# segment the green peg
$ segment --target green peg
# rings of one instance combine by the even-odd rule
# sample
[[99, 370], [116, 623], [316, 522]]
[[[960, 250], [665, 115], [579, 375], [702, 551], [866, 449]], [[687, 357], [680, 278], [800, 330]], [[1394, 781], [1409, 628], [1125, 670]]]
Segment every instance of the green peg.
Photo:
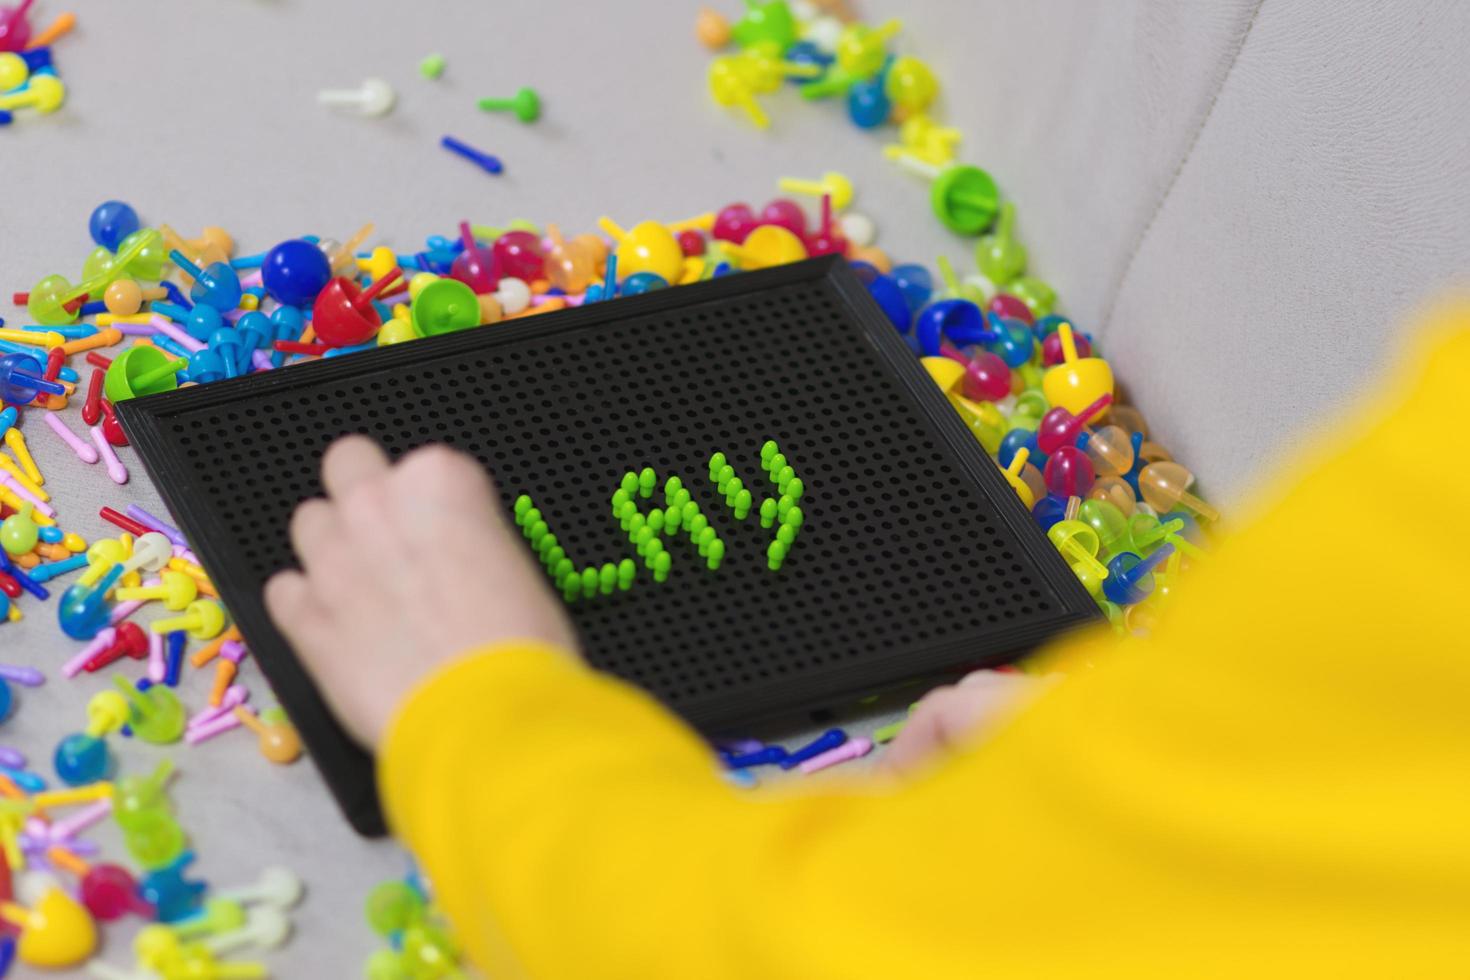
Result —
[[763, 469], [769, 471], [770, 467], [769, 460], [779, 452], [778, 444], [773, 440], [767, 440], [761, 447], [760, 453]]
[[688, 505], [693, 501], [689, 490], [681, 487], [676, 493], [670, 506], [687, 509]]
[[735, 496], [733, 504], [734, 511], [734, 515], [737, 520], [744, 520], [749, 514], [753, 503], [753, 499], [749, 490], [742, 489]]
[[666, 553], [661, 539], [656, 538], [652, 538], [640, 549], [640, 553], [645, 559], [645, 563], [651, 568], [653, 568], [659, 555]]
[[1026, 250], [1014, 236], [1014, 203], [1006, 202], [1001, 206], [995, 227], [991, 233], [981, 237], [976, 245], [975, 258], [978, 269], [998, 287], [1004, 287], [1025, 271], [1027, 260]]
[[574, 602], [582, 593], [581, 576], [573, 571], [560, 580], [563, 598], [567, 602]]
[[540, 117], [541, 105], [538, 93], [529, 87], [521, 87], [510, 99], [490, 98], [483, 98], [478, 101], [477, 105], [480, 110], [489, 112], [502, 111], [512, 111], [521, 123], [532, 123]]
[[671, 536], [677, 533], [682, 524], [682, 517], [683, 511], [681, 507], [671, 507], [664, 512], [663, 523], [664, 534]]
[[566, 552], [564, 548], [559, 545], [547, 550], [542, 556], [542, 561], [549, 570], [557, 568], [566, 558]]
[[0, 522], [0, 549], [11, 555], [22, 555], [30, 552], [36, 547], [39, 540], [39, 527], [33, 517], [34, 505], [28, 501], [22, 503], [19, 510]]
[[639, 513], [636, 504], [631, 501], [627, 501], [620, 508], [617, 516], [619, 520], [621, 529], [627, 533], [630, 529], [633, 518]]
[[651, 467], [646, 467], [638, 474], [638, 491], [640, 496], [646, 499], [652, 496], [657, 481], [656, 474]]
[[795, 505], [795, 501], [788, 495], [783, 495], [777, 503], [776, 514], [777, 519], [784, 523], [791, 508]]
[[793, 477], [782, 491], [784, 495], [788, 496], [795, 502], [800, 500], [804, 494], [804, 482], [799, 478]]
[[784, 544], [789, 548], [794, 542], [797, 532], [797, 528], [790, 524], [783, 524], [777, 529], [776, 539]]
[[716, 451], [710, 458], [709, 463], [709, 473], [711, 481], [715, 481], [721, 469], [727, 465], [727, 459], [725, 453]]
[[736, 477], [732, 466], [726, 464], [721, 467], [715, 477], [715, 481], [719, 492], [723, 494], [730, 481]]
[[423, 918], [427, 911], [427, 904], [419, 892], [403, 880], [390, 880], [378, 884], [370, 891], [365, 904], [365, 917], [371, 929], [383, 938], [400, 931]]
[[717, 534], [712, 527], [706, 526], [697, 534], [695, 540], [699, 553], [701, 557], [707, 557], [710, 544], [717, 540]]
[[148, 345], [129, 347], [115, 356], [105, 375], [104, 392], [113, 404], [136, 397], [170, 391], [178, 388], [177, 373], [189, 366], [186, 358], [172, 359], [161, 349]]
[[596, 594], [600, 580], [599, 569], [594, 566], [587, 566], [581, 573], [581, 592], [583, 596], [589, 598]]
[[724, 493], [727, 506], [733, 506], [737, 496], [744, 491], [743, 481], [737, 477], [732, 477], [725, 485], [723, 492]]
[[959, 281], [949, 257], [941, 255], [935, 260], [945, 289], [940, 293], [938, 298], [955, 298], [964, 299], [984, 308], [988, 301], [985, 291], [973, 284]]
[[169, 804], [165, 792], [166, 783], [173, 771], [173, 763], [168, 759], [162, 759], [151, 773], [141, 776], [126, 776], [115, 781], [113, 797], [113, 817], [121, 829], [128, 830], [134, 826], [134, 818], [138, 815], [160, 809], [166, 810]]
[[795, 477], [793, 468], [788, 465], [782, 467], [778, 472], [774, 474], [773, 479], [779, 491], [786, 496], [787, 487]]
[[662, 533], [666, 522], [665, 512], [658, 508], [654, 508], [647, 514], [647, 527], [651, 528], [655, 533]]
[[767, 529], [773, 526], [777, 517], [777, 503], [775, 499], [771, 498], [766, 498], [762, 503], [759, 511], [761, 527]]
[[709, 570], [713, 571], [718, 569], [723, 560], [725, 553], [725, 546], [723, 541], [719, 540], [715, 540], [710, 545], [707, 556], [707, 566]]
[[784, 454], [777, 452], [768, 460], [764, 462], [764, 467], [768, 473], [774, 474], [787, 465], [788, 461]]
[[982, 169], [970, 165], [958, 164], [944, 169], [934, 178], [930, 192], [931, 207], [936, 217], [949, 229], [963, 235], [980, 234], [992, 225], [999, 209], [1000, 192], [992, 177]]
[[564, 584], [568, 577], [576, 575], [574, 563], [568, 557], [563, 557], [555, 562], [552, 566], [552, 577], [555, 582]]
[[599, 586], [601, 594], [610, 596], [617, 586], [618, 578], [618, 569], [615, 563], [606, 563], [601, 567]]
[[623, 504], [631, 501], [631, 493], [621, 488], [615, 491], [611, 499], [614, 515], [617, 515], [619, 509]]
[[1050, 315], [1055, 307], [1057, 297], [1054, 289], [1047, 283], [1034, 277], [1022, 276], [1009, 284], [1006, 291], [1022, 301], [1037, 319]]
[[631, 588], [635, 580], [637, 568], [636, 563], [630, 558], [624, 558], [618, 564], [617, 569], [619, 590], [626, 591]]
[[778, 55], [784, 52], [798, 39], [798, 29], [796, 20], [785, 0], [768, 0], [762, 3], [755, 0], [746, 0], [746, 12], [731, 28], [731, 37], [742, 49], [757, 46]]
[[651, 565], [655, 582], [663, 582], [668, 579], [672, 563], [672, 559], [669, 553], [665, 552], [660, 552], [655, 555]]
[[655, 532], [651, 527], [645, 524], [630, 535], [632, 542], [638, 550], [640, 554], [644, 554], [646, 543], [655, 538]]
[[530, 532], [529, 528], [534, 524], [543, 520], [540, 510], [532, 506], [525, 511], [520, 522], [524, 534], [529, 537]]
[[620, 488], [631, 500], [633, 495], [638, 493], [640, 488], [639, 474], [632, 471], [627, 471], [621, 479]]
[[635, 511], [629, 518], [629, 522], [628, 531], [630, 538], [634, 538], [643, 531], [647, 529], [647, 519], [645, 515], [640, 512]]
[[774, 571], [779, 570], [783, 563], [788, 551], [788, 546], [779, 540], [773, 540], [767, 549], [768, 569]]
[[170, 864], [184, 851], [187, 841], [183, 829], [171, 815], [159, 807], [135, 815], [131, 827], [123, 832], [124, 845], [132, 857], [147, 871], [157, 870]]
[[534, 546], [536, 551], [544, 562], [548, 555], [554, 550], [559, 550], [559, 546], [558, 541], [554, 533], [547, 532]]
[[528, 526], [525, 532], [532, 544], [533, 548], [537, 546], [542, 539], [549, 533], [549, 528], [547, 524], [544, 520], [537, 520], [536, 522]]
[[875, 743], [882, 744], [892, 741], [896, 737], [906, 724], [906, 719], [902, 719], [875, 729], [872, 735], [872, 739]]
[[443, 55], [438, 53], [432, 53], [422, 59], [418, 67], [421, 77], [427, 80], [436, 80], [441, 77], [445, 70], [447, 62]]
[[125, 676], [114, 675], [114, 683], [128, 700], [131, 710], [129, 724], [136, 737], [151, 744], [167, 744], [178, 741], [182, 737], [187, 721], [186, 713], [181, 702], [173, 690], [163, 685], [153, 685], [146, 691], [139, 691]]
[[683, 488], [682, 480], [677, 476], [671, 476], [666, 481], [664, 487], [664, 496], [666, 504], [673, 500]]
[[415, 333], [421, 337], [438, 335], [465, 330], [481, 325], [481, 311], [479, 300], [470, 286], [455, 279], [444, 277], [431, 282], [420, 291], [410, 305], [410, 317]]
[[533, 506], [532, 498], [525, 494], [520, 494], [514, 502], [513, 509], [515, 521], [518, 526], [524, 526], [524, 518], [526, 514]]
[[782, 521], [783, 525], [788, 525], [798, 529], [804, 525], [804, 514], [799, 506], [793, 505], [789, 509]]
[[708, 520], [703, 514], [697, 513], [691, 518], [687, 517], [687, 509], [686, 516], [685, 525], [692, 539], [697, 541], [699, 536], [705, 531], [710, 529], [708, 525]]

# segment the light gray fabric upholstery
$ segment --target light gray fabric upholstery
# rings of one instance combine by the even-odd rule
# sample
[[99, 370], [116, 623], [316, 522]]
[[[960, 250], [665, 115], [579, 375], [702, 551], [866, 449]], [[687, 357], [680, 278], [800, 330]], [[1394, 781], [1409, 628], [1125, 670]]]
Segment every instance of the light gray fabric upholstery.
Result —
[[[1097, 333], [1161, 436], [1228, 507], [1307, 424], [1371, 382], [1380, 353], [1400, 342], [1406, 311], [1432, 292], [1463, 279], [1470, 242], [1469, 6], [1442, 0], [1403, 3], [1312, 0], [943, 1], [887, 5], [871, 0], [870, 18], [900, 12], [907, 24], [901, 47], [930, 60], [945, 85], [949, 118], [967, 134], [962, 157], [989, 168], [1020, 207], [1020, 229], [1037, 273], [1054, 282], [1079, 326]], [[586, 229], [597, 216], [677, 218], [739, 199], [762, 203], [778, 175], [846, 170], [893, 257], [929, 261], [942, 251], [967, 266], [972, 243], [945, 234], [928, 214], [924, 186], [881, 159], [879, 138], [851, 128], [831, 106], [805, 104], [790, 91], [772, 101], [773, 132], [761, 136], [709, 103], [703, 81], [707, 57], [690, 36], [694, 6], [651, 0], [477, 4], [259, 0], [79, 4], [82, 28], [56, 51], [72, 96], [60, 115], [0, 132], [0, 267], [7, 288], [23, 288], [51, 271], [75, 276], [89, 246], [85, 219], [92, 204], [116, 196], [192, 235], [206, 222], [226, 225], [249, 252], [308, 230], [344, 237], [366, 219], [404, 250], [462, 217], [491, 222], [521, 215]], [[269, 861], [295, 865], [314, 893], [297, 915], [300, 938], [273, 959], [283, 976], [348, 976], [373, 943], [356, 910], [370, 883], [404, 867], [395, 848], [350, 837], [310, 767], [268, 767], [243, 735], [177, 752], [179, 813], [195, 837], [204, 876], [232, 884]], [[82, 702], [103, 680], [61, 681], [54, 669], [73, 648], [53, 627], [54, 607], [28, 604], [24, 623], [0, 627], [0, 660], [43, 664], [57, 679], [21, 700], [0, 741], [26, 749], [44, 768], [55, 740], [83, 723]], [[68, 456], [40, 425], [26, 425], [67, 524], [95, 536], [99, 504], [158, 503], [130, 452], [134, 481], [121, 490]], [[377, 122], [322, 111], [312, 102], [316, 90], [381, 74], [400, 89], [399, 111]], [[541, 89], [547, 114], [534, 128], [475, 112], [472, 100], [525, 84]], [[492, 179], [434, 146], [448, 132], [504, 157], [506, 175]], [[443, 81], [420, 81], [414, 66], [433, 49], [449, 57]], [[130, 769], [158, 758], [157, 749], [119, 742]], [[111, 927], [106, 957], [125, 963], [128, 928]], [[187, 700], [200, 704], [208, 675], [189, 679]]]

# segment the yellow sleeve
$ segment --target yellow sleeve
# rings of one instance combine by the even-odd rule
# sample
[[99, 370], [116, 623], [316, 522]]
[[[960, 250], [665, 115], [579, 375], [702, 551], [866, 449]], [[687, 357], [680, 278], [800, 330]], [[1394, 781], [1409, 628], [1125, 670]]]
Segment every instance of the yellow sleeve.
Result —
[[527, 643], [467, 657], [430, 680], [400, 711], [385, 746], [380, 775], [392, 827], [417, 854], [473, 960], [491, 976], [739, 978], [1142, 976], [1443, 976], [1463, 973], [1470, 954], [1470, 636], [1464, 624], [1470, 574], [1461, 526], [1470, 496], [1470, 332], [1465, 311], [1446, 318], [1457, 329], [1417, 364], [1419, 379], [1346, 430], [1365, 433], [1347, 448], [1289, 462], [1289, 481], [1269, 492], [1273, 504], [1198, 570], [1152, 637], [1119, 647], [1096, 633], [1076, 638], [1055, 652], [1078, 665], [1067, 679], [1003, 731], [899, 787], [815, 780], [785, 792], [747, 794], [724, 785], [702, 743], [638, 691]]

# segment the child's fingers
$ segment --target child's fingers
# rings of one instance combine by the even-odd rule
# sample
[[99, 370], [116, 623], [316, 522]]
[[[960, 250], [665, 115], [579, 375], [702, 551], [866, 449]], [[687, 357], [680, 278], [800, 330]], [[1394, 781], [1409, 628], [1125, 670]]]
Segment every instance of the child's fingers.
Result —
[[310, 585], [305, 575], [293, 569], [288, 569], [277, 573], [267, 580], [263, 592], [263, 600], [269, 616], [277, 627], [298, 650], [307, 648], [308, 644], [299, 642], [304, 625], [319, 615], [320, 607], [313, 597]]
[[320, 566], [325, 547], [341, 539], [340, 522], [332, 505], [325, 498], [311, 498], [300, 503], [292, 515], [289, 527], [289, 536], [294, 551], [301, 565], [308, 575]]
[[322, 465], [322, 483], [327, 496], [338, 500], [355, 486], [369, 479], [386, 473], [390, 467], [390, 462], [384, 450], [374, 441], [363, 435], [349, 435], [335, 441], [324, 454]]

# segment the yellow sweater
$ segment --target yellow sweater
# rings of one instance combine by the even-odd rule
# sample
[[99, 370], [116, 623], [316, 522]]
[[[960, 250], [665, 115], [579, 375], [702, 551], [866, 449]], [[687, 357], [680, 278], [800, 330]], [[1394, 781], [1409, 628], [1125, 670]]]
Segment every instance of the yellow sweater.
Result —
[[490, 977], [760, 978], [1139, 977], [1409, 977], [1470, 975], [1470, 636], [1470, 546], [1458, 532], [1470, 501], [1470, 310], [1444, 318], [1458, 330], [1414, 363], [1418, 381], [1343, 430], [1361, 433], [1351, 445], [1287, 461], [1288, 480], [1267, 492], [1273, 503], [1198, 570], [1152, 637], [1119, 646], [1099, 633], [1074, 637], [1054, 650], [1071, 675], [1000, 733], [901, 785], [816, 778], [784, 792], [742, 792], [725, 784], [701, 741], [639, 691], [531, 644], [507, 645], [459, 661], [425, 683], [398, 713], [384, 749], [380, 775], [392, 827], [418, 856], [471, 958]]

